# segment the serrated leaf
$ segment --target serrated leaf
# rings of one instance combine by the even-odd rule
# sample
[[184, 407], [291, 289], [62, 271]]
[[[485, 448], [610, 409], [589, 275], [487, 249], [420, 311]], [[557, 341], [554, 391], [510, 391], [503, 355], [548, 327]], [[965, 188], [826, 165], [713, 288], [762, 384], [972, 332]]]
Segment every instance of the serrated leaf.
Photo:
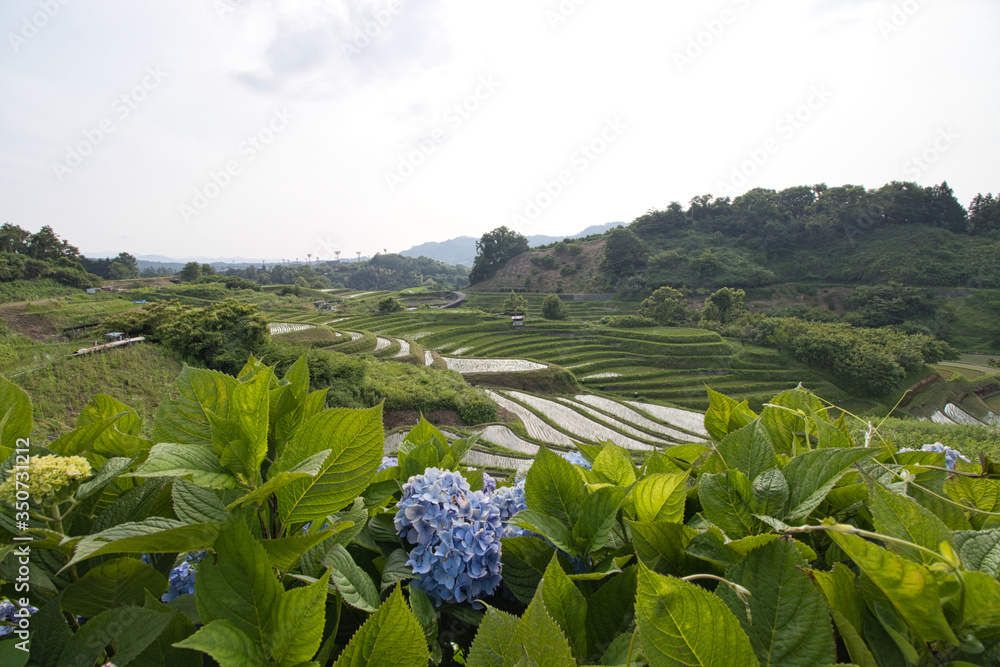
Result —
[[260, 646], [249, 636], [228, 620], [218, 619], [209, 623], [184, 640], [172, 645], [176, 647], [192, 649], [208, 653], [222, 667], [266, 667], [270, 664]]
[[630, 522], [629, 525], [632, 531], [634, 547], [638, 558], [646, 567], [661, 574], [683, 577], [692, 573], [691, 557], [684, 551], [691, 539], [699, 533], [694, 529], [679, 523], [657, 522]]
[[597, 490], [587, 495], [582, 504], [579, 517], [572, 527], [572, 536], [576, 555], [584, 556], [604, 547], [615, 524], [618, 510], [632, 488], [606, 487]]
[[404, 455], [400, 454], [399, 461], [400, 479], [407, 480], [413, 476], [423, 474], [426, 469], [432, 467], [439, 467], [440, 459], [438, 449], [433, 440], [428, 441], [417, 444]]
[[747, 425], [726, 435], [719, 443], [715, 449], [725, 465], [725, 469], [733, 469], [741, 471], [752, 482], [763, 472], [777, 467], [777, 459], [771, 437], [758, 419]]
[[633, 623], [636, 594], [638, 565], [625, 568], [621, 575], [610, 578], [602, 584], [598, 590], [588, 598], [588, 609], [586, 622], [588, 645], [591, 655], [591, 660], [597, 660], [618, 634], [630, 632]]
[[522, 658], [526, 658], [541, 666], [550, 667], [576, 667], [577, 663], [574, 659], [568, 642], [559, 626], [547, 612], [543, 601], [545, 581], [539, 583], [539, 590], [523, 615], [515, 631], [513, 644], [504, 656], [504, 665], [514, 665]]
[[55, 454], [65, 456], [71, 456], [83, 454], [92, 449], [94, 443], [106, 433], [122, 415], [116, 415], [101, 420], [88, 423], [62, 435], [54, 441], [48, 444], [48, 448]]
[[698, 483], [699, 500], [702, 504], [706, 518], [721, 529], [732, 539], [737, 539], [760, 532], [760, 521], [754, 517], [749, 506], [751, 491], [750, 483], [742, 472], [734, 469], [724, 474], [703, 474]]
[[331, 580], [345, 602], [351, 606], [363, 611], [374, 612], [379, 608], [380, 597], [378, 590], [368, 574], [357, 565], [351, 555], [342, 545], [334, 544], [326, 554], [322, 563], [324, 567], [331, 568]]
[[[870, 501], [869, 505], [877, 532], [909, 542], [938, 553], [943, 542], [956, 549], [950, 530], [932, 513], [912, 499], [891, 492], [881, 485], [866, 477]], [[894, 542], [888, 542], [887, 547], [911, 560], [930, 566], [940, 561], [929, 554], [916, 548]]]
[[107, 554], [130, 553], [175, 553], [200, 550], [210, 547], [219, 532], [220, 524], [216, 522], [186, 525], [176, 520], [156, 517], [137, 522], [123, 523], [86, 537], [76, 544], [73, 557], [65, 567], [68, 567], [88, 558]]
[[400, 587], [397, 587], [386, 601], [358, 630], [336, 662], [334, 667], [426, 667], [430, 657], [420, 624], [404, 601]]
[[274, 609], [271, 621], [270, 653], [272, 658], [283, 667], [291, 667], [310, 660], [320, 648], [325, 621], [327, 585], [324, 579], [311, 585], [286, 591], [281, 595]]
[[924, 641], [940, 640], [958, 644], [958, 640], [942, 613], [938, 585], [933, 573], [921, 564], [910, 561], [874, 544], [855, 536], [830, 531], [830, 536], [877, 586], [915, 634]]
[[60, 667], [92, 667], [105, 650], [108, 645], [114, 642], [115, 650], [115, 660], [126, 666], [155, 640], [170, 622], [173, 615], [139, 607], [120, 607], [102, 613], [91, 619], [76, 632], [66, 645], [59, 660]]
[[760, 515], [777, 516], [781, 514], [790, 495], [790, 491], [787, 480], [779, 469], [772, 469], [763, 472], [751, 483], [751, 490], [753, 501], [753, 509], [755, 514]]
[[214, 491], [196, 485], [181, 478], [174, 480], [171, 492], [174, 512], [182, 523], [200, 523], [212, 521], [221, 523], [226, 520], [227, 514], [226, 509]]
[[636, 617], [643, 649], [651, 667], [715, 666], [738, 667], [757, 667], [758, 662], [750, 642], [737, 619], [719, 598], [706, 590], [681, 580], [657, 574], [640, 564], [638, 575], [638, 590], [636, 600]]
[[195, 598], [202, 622], [208, 624], [216, 620], [226, 620], [261, 647], [265, 647], [270, 636], [274, 609], [283, 591], [271, 568], [271, 564], [263, 547], [250, 533], [242, 517], [234, 515], [227, 520], [214, 543], [216, 562], [206, 559], [199, 565]]
[[553, 546], [535, 537], [502, 538], [501, 559], [503, 581], [523, 604], [527, 605], [534, 597], [538, 583], [541, 579], [555, 550]]
[[185, 366], [174, 385], [179, 394], [176, 398], [163, 401], [157, 410], [154, 420], [153, 439], [160, 442], [203, 445], [211, 445], [213, 441], [207, 411], [228, 418], [230, 394], [237, 385], [237, 380], [222, 373]]
[[980, 572], [968, 572], [964, 574], [965, 580], [965, 596], [962, 620], [962, 625], [969, 628], [975, 628], [1000, 627], [1000, 585], [993, 576]]
[[[269, 409], [268, 390], [271, 372], [267, 371], [255, 373], [251, 380], [239, 383], [232, 391], [230, 398], [230, 413], [228, 421], [234, 437], [228, 439], [229, 443], [220, 454], [220, 462], [230, 470], [243, 475], [252, 480], [259, 476], [260, 466], [267, 454], [267, 441], [269, 426], [268, 413]], [[215, 425], [214, 412], [207, 412], [214, 431]]]
[[569, 553], [578, 554], [573, 535], [569, 528], [555, 518], [543, 513], [532, 510], [522, 510], [513, 516], [508, 522], [511, 525], [517, 526], [538, 534], [544, 537], [557, 547]]
[[84, 500], [103, 490], [103, 489], [126, 470], [135, 462], [136, 458], [113, 457], [104, 462], [97, 474], [90, 479], [79, 486], [75, 494], [75, 498], [79, 501]]
[[567, 527], [575, 524], [586, 494], [583, 480], [570, 463], [545, 447], [541, 447], [527, 475], [525, 483], [525, 493], [527, 505], [535, 511], [548, 515]]
[[251, 503], [260, 504], [267, 498], [274, 494], [280, 489], [297, 480], [316, 476], [321, 470], [323, 465], [332, 450], [323, 450], [299, 463], [286, 471], [269, 474], [267, 481], [256, 489], [230, 504], [225, 509], [230, 512], [237, 508]]
[[587, 600], [558, 564], [558, 556], [554, 555], [543, 576], [542, 599], [545, 609], [569, 641], [572, 651], [578, 662], [584, 662], [588, 656], [586, 630]]
[[367, 487], [381, 460], [383, 447], [382, 410], [381, 405], [366, 410], [333, 409], [320, 413], [299, 428], [288, 445], [281, 459], [272, 466], [273, 474], [289, 470], [299, 463], [323, 450], [332, 450], [317, 475], [311, 478], [295, 480], [277, 491], [278, 511], [284, 523], [291, 524], [321, 519], [339, 510], [352, 501]]
[[679, 522], [683, 521], [688, 479], [689, 473], [654, 474], [649, 475], [638, 482], [632, 490], [632, 499], [636, 513], [636, 518], [640, 521], [648, 521]]
[[267, 554], [272, 566], [279, 571], [284, 571], [288, 569], [300, 558], [311, 549], [336, 535], [336, 531], [345, 529], [349, 527], [346, 523], [342, 523], [332, 529], [324, 530], [320, 532], [266, 540], [262, 540], [261, 544]]
[[400, 548], [392, 551], [386, 558], [381, 574], [380, 590], [383, 592], [394, 585], [401, 582], [414, 578], [414, 574], [407, 562], [409, 557], [406, 551]]
[[787, 511], [780, 518], [789, 523], [803, 521], [821, 503], [829, 492], [845, 473], [856, 463], [875, 455], [879, 450], [860, 448], [854, 449], [826, 449], [810, 451], [796, 457], [784, 468], [783, 473], [790, 488], [790, 494]]
[[1000, 528], [981, 531], [963, 531], [954, 533], [955, 545], [965, 569], [983, 572], [995, 577], [1000, 576]]
[[232, 489], [237, 487], [237, 478], [223, 467], [211, 446], [161, 443], [152, 447], [146, 461], [133, 473], [126, 475], [132, 477], [181, 477], [189, 479], [193, 484], [207, 488], [222, 489]]
[[807, 564], [790, 540], [778, 539], [750, 552], [746, 558], [727, 572], [726, 579], [748, 589], [751, 616], [747, 615], [746, 605], [729, 586], [720, 586], [716, 592], [737, 618], [748, 637], [761, 666], [810, 667], [834, 662], [836, 658], [834, 638], [827, 608], [808, 576], [799, 570]]
[[722, 440], [725, 436], [750, 424], [758, 416], [749, 409], [747, 401], [739, 403], [724, 395], [706, 387], [710, 402], [709, 409], [705, 412], [704, 425], [710, 436], [716, 440]]
[[600, 481], [624, 487], [628, 487], [636, 482], [636, 469], [628, 452], [622, 448], [611, 443], [606, 443], [593, 462], [592, 470], [598, 477]]
[[514, 637], [519, 621], [518, 617], [488, 606], [484, 619], [480, 624], [475, 638], [472, 643], [466, 663], [468, 667], [502, 667], [504, 663], [504, 656], [509, 653], [514, 641]]
[[129, 606], [140, 606], [143, 602], [147, 591], [158, 598], [167, 590], [167, 579], [150, 566], [137, 559], [131, 558], [119, 558], [102, 563], [90, 569], [76, 581], [66, 588], [62, 598], [61, 608], [70, 613], [88, 618], [93, 618], [110, 609]]

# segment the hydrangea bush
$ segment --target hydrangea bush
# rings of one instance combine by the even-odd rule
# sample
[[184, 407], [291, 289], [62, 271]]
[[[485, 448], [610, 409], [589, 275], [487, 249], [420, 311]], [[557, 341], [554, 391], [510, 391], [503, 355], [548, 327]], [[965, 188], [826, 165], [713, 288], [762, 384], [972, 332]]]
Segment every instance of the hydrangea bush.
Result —
[[940, 453], [945, 453], [946, 467], [953, 470], [957, 462], [960, 459], [967, 463], [971, 463], [971, 460], [965, 456], [959, 451], [950, 447], [946, 446], [940, 443], [927, 444], [923, 445], [920, 450], [915, 450], [911, 448], [903, 448], [898, 451], [901, 453], [915, 451], [922, 451]]

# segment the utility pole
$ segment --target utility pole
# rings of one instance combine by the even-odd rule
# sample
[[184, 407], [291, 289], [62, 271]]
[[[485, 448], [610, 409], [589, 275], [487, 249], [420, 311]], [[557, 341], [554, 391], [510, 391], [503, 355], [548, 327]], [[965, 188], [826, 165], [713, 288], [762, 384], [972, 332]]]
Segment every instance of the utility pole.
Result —
[[311, 269], [311, 257], [312, 257], [311, 253], [307, 253], [308, 260], [309, 258], [308, 264], [310, 267]]
[[340, 261], [340, 259], [341, 251], [337, 250], [338, 251], [334, 251], [336, 256], [336, 261], [339, 265]]
[[358, 262], [360, 262], [361, 252], [362, 251], [356, 251], [357, 256], [358, 258]]

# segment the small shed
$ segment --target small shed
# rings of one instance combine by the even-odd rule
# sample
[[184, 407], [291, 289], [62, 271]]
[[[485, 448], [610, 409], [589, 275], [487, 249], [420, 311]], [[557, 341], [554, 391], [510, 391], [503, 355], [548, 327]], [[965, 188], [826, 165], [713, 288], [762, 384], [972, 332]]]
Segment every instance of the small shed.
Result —
[[111, 332], [105, 334], [105, 338], [108, 342], [113, 341], [123, 340], [127, 338], [127, 335], [123, 332]]
[[86, 293], [89, 294], [95, 294], [101, 291], [101, 289], [99, 288], [92, 287], [86, 289]]
[[523, 327], [524, 325], [525, 315], [521, 314], [511, 316], [511, 318], [513, 327]]

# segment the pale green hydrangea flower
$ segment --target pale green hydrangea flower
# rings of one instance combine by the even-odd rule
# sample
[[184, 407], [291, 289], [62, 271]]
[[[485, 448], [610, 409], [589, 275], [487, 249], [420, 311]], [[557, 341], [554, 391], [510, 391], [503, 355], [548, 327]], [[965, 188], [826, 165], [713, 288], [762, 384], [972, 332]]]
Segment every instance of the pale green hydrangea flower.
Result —
[[[68, 457], [53, 455], [30, 457], [27, 469], [27, 475], [19, 478], [16, 470], [12, 470], [7, 480], [0, 485], [0, 501], [14, 504], [19, 487], [23, 492], [25, 484], [35, 504], [42, 504], [47, 499], [54, 498], [64, 487], [87, 478], [92, 474], [91, 466], [85, 458], [77, 456]], [[17, 485], [18, 478], [22, 482], [21, 486]]]

